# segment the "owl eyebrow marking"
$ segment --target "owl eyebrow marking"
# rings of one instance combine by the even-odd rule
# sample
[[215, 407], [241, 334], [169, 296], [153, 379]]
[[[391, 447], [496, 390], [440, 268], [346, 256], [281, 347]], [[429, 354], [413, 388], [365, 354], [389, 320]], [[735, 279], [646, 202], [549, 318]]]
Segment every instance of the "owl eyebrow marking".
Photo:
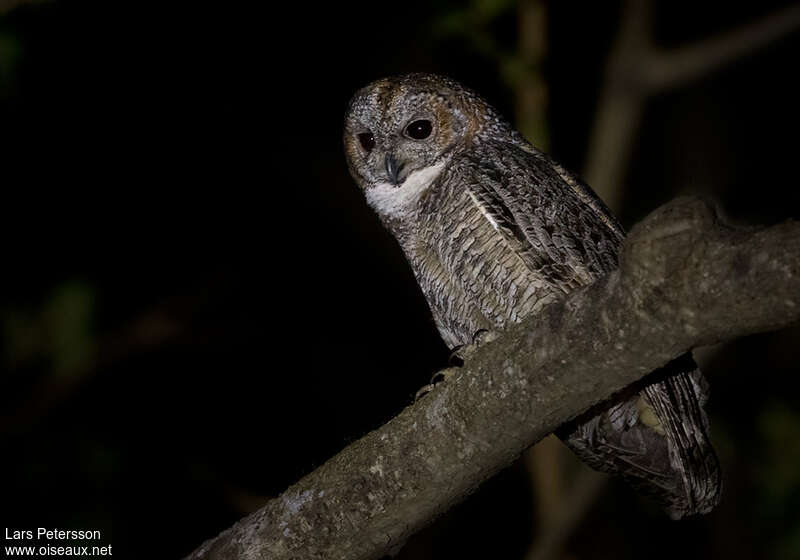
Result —
[[392, 84], [387, 81], [377, 84], [373, 94], [375, 96], [376, 104], [384, 113], [388, 110], [391, 101], [393, 89]]

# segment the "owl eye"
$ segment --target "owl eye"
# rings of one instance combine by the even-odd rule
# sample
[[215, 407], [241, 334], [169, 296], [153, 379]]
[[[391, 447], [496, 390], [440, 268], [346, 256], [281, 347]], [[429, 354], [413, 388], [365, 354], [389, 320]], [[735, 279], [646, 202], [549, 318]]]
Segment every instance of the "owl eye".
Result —
[[406, 127], [406, 134], [413, 139], [422, 140], [430, 136], [432, 129], [432, 124], [430, 120], [422, 119], [423, 120], [418, 120], [411, 123]]
[[374, 135], [369, 132], [365, 132], [357, 135], [359, 141], [361, 145], [365, 151], [370, 152], [375, 146], [375, 142]]

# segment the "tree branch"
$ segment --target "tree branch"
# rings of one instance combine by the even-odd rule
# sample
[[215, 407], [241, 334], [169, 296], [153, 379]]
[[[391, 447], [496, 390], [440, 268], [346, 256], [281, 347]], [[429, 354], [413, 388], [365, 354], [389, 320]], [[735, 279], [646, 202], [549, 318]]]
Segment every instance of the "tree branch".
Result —
[[20, 5], [27, 4], [32, 4], [41, 3], [47, 0], [0, 0], [0, 15], [1, 15], [12, 10]]
[[548, 560], [556, 557], [567, 540], [574, 532], [587, 512], [606, 486], [608, 476], [592, 470], [588, 467], [583, 467], [576, 476], [570, 487], [569, 492], [562, 498], [563, 502], [553, 509], [550, 516], [543, 519], [541, 530], [525, 557], [525, 560]]
[[592, 128], [583, 176], [613, 212], [618, 212], [622, 204], [624, 176], [628, 170], [638, 130], [647, 101], [654, 95], [708, 74], [735, 60], [750, 54], [800, 29], [800, 5], [793, 5], [731, 30], [686, 46], [668, 49], [659, 48], [653, 43], [653, 0], [629, 0], [624, 3], [620, 30], [606, 64], [605, 78]]
[[679, 86], [691, 80], [708, 74], [730, 62], [753, 53], [760, 49], [781, 39], [800, 29], [800, 4], [796, 4], [765, 16], [761, 19], [690, 45], [668, 50], [654, 48], [648, 60], [644, 60], [641, 70], [650, 90], [663, 90]]
[[660, 208], [633, 229], [626, 242], [619, 269], [508, 330], [495, 341], [480, 348], [460, 372], [379, 429], [366, 435], [257, 511], [196, 550], [189, 559], [280, 559], [287, 558], [375, 559], [400, 547], [408, 537], [474, 491], [479, 484], [512, 462], [523, 450], [577, 415], [693, 347], [782, 327], [800, 320], [800, 223], [790, 222], [757, 231], [740, 231], [718, 224], [713, 211], [702, 201], [682, 198]]

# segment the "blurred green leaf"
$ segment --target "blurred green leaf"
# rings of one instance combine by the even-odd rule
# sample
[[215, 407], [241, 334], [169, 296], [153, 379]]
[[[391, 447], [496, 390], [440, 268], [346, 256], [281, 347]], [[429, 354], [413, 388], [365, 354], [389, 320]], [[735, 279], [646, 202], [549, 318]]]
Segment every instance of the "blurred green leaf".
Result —
[[42, 344], [41, 340], [42, 336], [38, 323], [31, 313], [27, 313], [17, 310], [9, 310], [4, 313], [2, 318], [3, 354], [8, 360], [9, 369], [13, 369], [20, 364], [30, 360], [41, 351]]
[[56, 375], [68, 375], [78, 371], [87, 366], [94, 353], [94, 342], [91, 325], [94, 306], [94, 297], [90, 286], [80, 282], [68, 282], [59, 286], [46, 305], [43, 316], [49, 339], [53, 370]]
[[6, 32], [0, 31], [0, 94], [1, 96], [14, 80], [17, 64], [22, 50], [19, 40], [14, 36]]
[[32, 363], [49, 363], [52, 375], [78, 375], [89, 365], [94, 356], [95, 344], [92, 322], [95, 308], [94, 293], [90, 286], [81, 282], [72, 281], [61, 284], [37, 309], [13, 309], [5, 311], [2, 318], [3, 350], [11, 370]]
[[757, 468], [757, 482], [760, 488], [759, 495], [761, 512], [759, 516], [765, 520], [766, 542], [771, 542], [770, 557], [777, 559], [800, 557], [800, 517], [797, 512], [797, 506], [800, 501], [800, 423], [800, 413], [783, 403], [770, 403], [758, 417], [757, 427], [763, 442], [761, 454], [752, 454], [758, 459]]
[[438, 20], [436, 28], [439, 33], [447, 35], [462, 35], [470, 38], [474, 37], [476, 31], [485, 26], [517, 6], [516, 0], [473, 0], [467, 7], [460, 9], [455, 9], [445, 12]]
[[764, 440], [766, 449], [760, 466], [761, 480], [768, 497], [774, 500], [781, 500], [788, 492], [800, 489], [800, 413], [779, 402], [768, 407], [763, 411], [758, 420], [759, 429]]
[[793, 529], [787, 532], [777, 545], [773, 553], [773, 558], [777, 559], [796, 558], [800, 558], [800, 524], [797, 524]]

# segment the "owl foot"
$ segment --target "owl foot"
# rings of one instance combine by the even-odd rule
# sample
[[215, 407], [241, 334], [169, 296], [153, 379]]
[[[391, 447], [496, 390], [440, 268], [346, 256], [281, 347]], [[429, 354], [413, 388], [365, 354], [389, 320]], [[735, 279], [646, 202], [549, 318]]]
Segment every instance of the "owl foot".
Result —
[[481, 346], [496, 339], [499, 334], [495, 331], [491, 331], [484, 329], [479, 329], [473, 336], [472, 343], [456, 347], [449, 356], [449, 363], [453, 366], [461, 367], [469, 356], [471, 355]]
[[430, 392], [439, 384], [445, 381], [453, 375], [458, 372], [459, 368], [457, 367], [450, 367], [436, 372], [432, 377], [430, 383], [418, 390], [415, 396], [415, 402]]
[[415, 396], [415, 402], [433, 390], [435, 386], [445, 381], [457, 372], [463, 365], [466, 359], [471, 355], [481, 346], [496, 339], [499, 334], [495, 331], [491, 331], [484, 329], [479, 329], [473, 336], [472, 343], [456, 347], [449, 356], [449, 365], [454, 366], [435, 372], [431, 379], [431, 382], [420, 389]]
[[451, 367], [438, 371], [432, 376], [431, 380], [431, 384], [435, 386], [440, 383], [445, 382], [451, 377], [458, 372], [459, 368], [457, 367]]

